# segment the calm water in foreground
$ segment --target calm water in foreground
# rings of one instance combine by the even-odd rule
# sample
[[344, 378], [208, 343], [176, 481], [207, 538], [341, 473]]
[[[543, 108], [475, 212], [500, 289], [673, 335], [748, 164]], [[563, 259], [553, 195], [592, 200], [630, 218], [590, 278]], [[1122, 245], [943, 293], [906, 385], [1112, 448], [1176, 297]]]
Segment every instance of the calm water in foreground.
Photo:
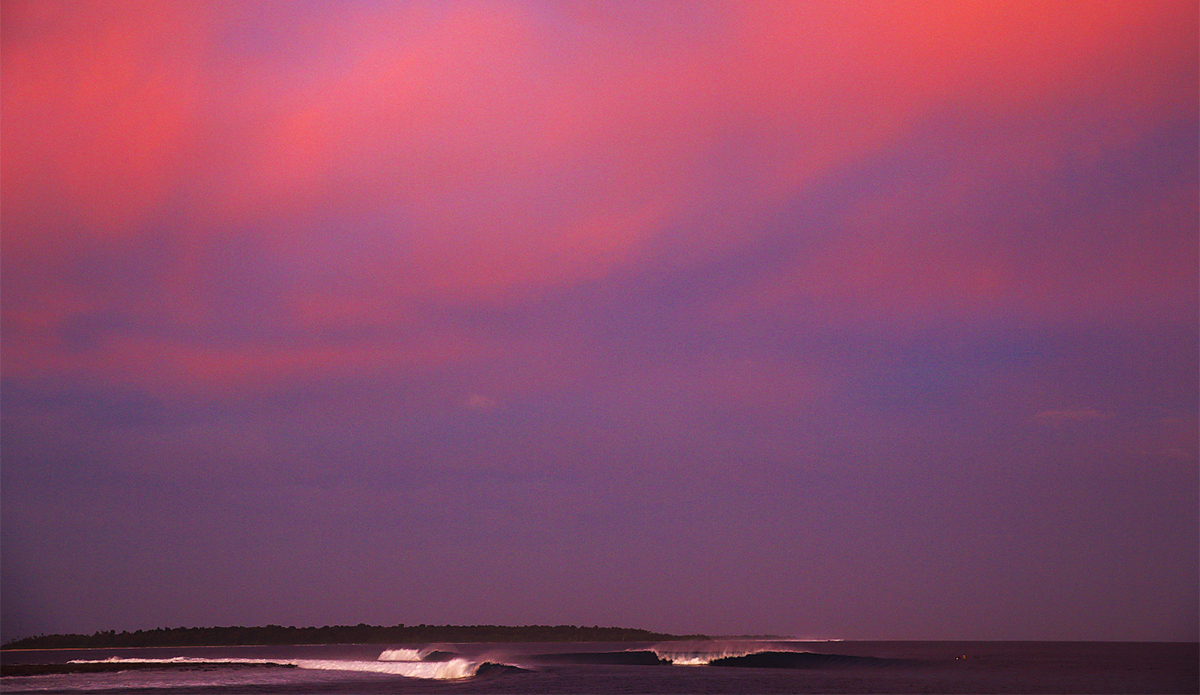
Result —
[[57, 669], [117, 669], [101, 672], [7, 676], [0, 680], [2, 692], [181, 693], [731, 693], [1199, 693], [1200, 647], [1195, 643], [1031, 642], [816, 642], [731, 640], [727, 641], [667, 643], [356, 645], [4, 651], [3, 664], [76, 664]]

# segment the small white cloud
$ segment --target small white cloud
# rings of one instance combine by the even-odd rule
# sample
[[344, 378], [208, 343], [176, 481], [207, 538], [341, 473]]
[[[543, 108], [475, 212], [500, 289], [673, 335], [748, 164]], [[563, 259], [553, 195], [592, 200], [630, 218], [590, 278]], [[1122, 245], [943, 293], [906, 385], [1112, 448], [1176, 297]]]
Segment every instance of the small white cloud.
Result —
[[1034, 416], [1036, 420], [1047, 423], [1058, 424], [1108, 418], [1112, 415], [1095, 409], [1058, 409], [1041, 411]]
[[498, 406], [498, 402], [494, 399], [483, 395], [472, 393], [467, 398], [465, 402], [466, 407], [475, 410], [490, 410], [494, 409]]

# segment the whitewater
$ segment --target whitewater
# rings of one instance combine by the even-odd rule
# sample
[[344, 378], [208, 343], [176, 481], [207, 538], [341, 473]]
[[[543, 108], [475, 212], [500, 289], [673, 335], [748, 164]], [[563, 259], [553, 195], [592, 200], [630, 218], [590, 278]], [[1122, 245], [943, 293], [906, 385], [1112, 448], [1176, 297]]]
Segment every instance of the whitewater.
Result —
[[307, 659], [223, 657], [211, 658], [182, 656], [157, 659], [130, 657], [111, 657], [101, 660], [70, 660], [68, 664], [103, 664], [201, 666], [239, 665], [288, 666], [312, 670], [343, 671], [389, 674], [411, 678], [442, 680], [470, 678], [476, 674], [482, 663], [462, 658], [452, 658], [442, 661], [425, 661], [419, 653], [423, 650], [402, 649], [398, 650], [386, 650], [374, 661], [338, 659]]

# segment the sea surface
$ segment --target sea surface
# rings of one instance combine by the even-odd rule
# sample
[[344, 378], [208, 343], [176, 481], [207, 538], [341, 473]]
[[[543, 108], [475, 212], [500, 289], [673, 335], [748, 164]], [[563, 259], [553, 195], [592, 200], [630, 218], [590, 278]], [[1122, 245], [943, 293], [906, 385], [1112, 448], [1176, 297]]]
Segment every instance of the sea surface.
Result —
[[894, 642], [755, 640], [732, 639], [697, 642], [629, 643], [587, 643], [327, 645], [6, 651], [1, 655], [5, 672], [42, 672], [35, 675], [7, 675], [0, 679], [1, 692], [184, 694], [225, 693], [533, 693], [730, 693], [1200, 693], [1200, 645], [1192, 643], [1046, 642]]

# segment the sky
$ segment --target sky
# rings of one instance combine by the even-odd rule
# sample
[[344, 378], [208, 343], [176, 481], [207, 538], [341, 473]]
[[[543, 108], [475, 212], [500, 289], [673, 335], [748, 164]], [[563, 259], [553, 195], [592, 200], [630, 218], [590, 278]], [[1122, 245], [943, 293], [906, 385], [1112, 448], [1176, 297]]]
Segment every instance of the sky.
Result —
[[0, 560], [3, 639], [46, 633], [210, 625], [609, 624], [678, 633], [790, 635], [810, 638], [1192, 640], [1200, 639], [1200, 464], [1198, 460], [1199, 12], [1194, 1], [662, 2], [2, 2], [0, 314]]

